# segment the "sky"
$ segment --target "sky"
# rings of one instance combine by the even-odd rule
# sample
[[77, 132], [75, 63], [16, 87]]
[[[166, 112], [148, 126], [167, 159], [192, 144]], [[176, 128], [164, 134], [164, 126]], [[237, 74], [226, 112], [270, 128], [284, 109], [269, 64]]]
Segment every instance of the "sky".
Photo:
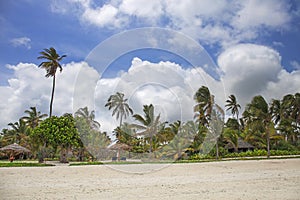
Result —
[[[45, 77], [45, 70], [38, 68], [41, 60], [36, 59], [44, 48], [54, 47], [60, 55], [68, 55], [62, 60], [63, 72], [58, 74], [53, 109], [55, 115], [74, 112], [81, 107], [88, 106], [90, 110], [95, 110], [96, 118], [101, 124], [101, 130], [111, 132], [119, 123], [104, 106], [109, 96], [118, 92], [124, 93], [135, 113], [142, 114], [143, 105], [152, 103], [155, 107], [155, 113], [160, 114], [162, 120], [172, 122], [178, 119], [185, 121], [193, 119], [194, 93], [203, 85], [207, 86], [215, 97], [216, 103], [224, 108], [226, 99], [230, 94], [234, 94], [242, 106], [242, 111], [255, 95], [261, 95], [269, 102], [274, 98], [281, 99], [285, 94], [299, 92], [300, 80], [300, 34], [300, 1], [266, 0], [262, 1], [256, 0], [235, 1], [217, 0], [108, 0], [104, 1], [88, 0], [49, 0], [40, 2], [35, 0], [0, 1], [0, 129], [7, 128], [8, 123], [15, 122], [24, 115], [24, 111], [34, 106], [43, 113], [48, 113], [52, 80]], [[127, 121], [131, 122], [130, 116]]]

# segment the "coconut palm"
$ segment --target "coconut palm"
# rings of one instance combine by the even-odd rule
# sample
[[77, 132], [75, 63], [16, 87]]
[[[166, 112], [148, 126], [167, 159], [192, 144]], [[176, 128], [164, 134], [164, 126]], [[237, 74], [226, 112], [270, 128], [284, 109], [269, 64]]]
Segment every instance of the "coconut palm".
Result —
[[231, 112], [234, 117], [235, 114], [237, 122], [239, 121], [239, 109], [241, 109], [240, 103], [239, 105], [237, 102], [237, 101], [236, 97], [232, 94], [228, 97], [230, 99], [226, 100], [227, 105], [226, 103], [225, 107], [227, 107], [227, 111], [230, 110], [231, 110]]
[[195, 94], [194, 97], [195, 102], [196, 100], [196, 104], [194, 107], [195, 117], [199, 123], [200, 124], [204, 126], [207, 126], [209, 122], [212, 111], [213, 106], [214, 102], [214, 96], [212, 95], [211, 94], [209, 90], [206, 86], [201, 86]]
[[90, 112], [89, 113], [88, 107], [85, 107], [83, 108], [78, 109], [75, 113], [75, 117], [81, 117], [85, 119], [88, 124], [89, 124], [90, 128], [97, 130], [101, 127], [100, 123], [95, 120], [95, 112], [94, 110]]
[[272, 115], [272, 118], [274, 122], [274, 124], [278, 124], [282, 118], [282, 108], [280, 100], [274, 99], [272, 99], [270, 107], [270, 111]]
[[14, 143], [22, 144], [23, 141], [24, 143], [29, 134], [29, 130], [27, 125], [26, 124], [24, 120], [20, 119], [18, 120], [20, 121], [13, 123], [9, 123], [8, 125], [13, 129], [11, 130], [12, 134]]
[[253, 98], [250, 104], [247, 104], [245, 111], [247, 115], [249, 122], [247, 123], [255, 127], [262, 127], [257, 129], [258, 130], [259, 129], [264, 132], [265, 132], [267, 145], [268, 157], [270, 156], [270, 132], [273, 125], [273, 130], [274, 128], [272, 121], [272, 114], [269, 107], [267, 102], [266, 101], [262, 96], [259, 95], [254, 97]]
[[116, 118], [117, 120], [120, 119], [120, 123], [119, 125], [121, 128], [123, 118], [127, 119], [126, 118], [129, 114], [133, 114], [133, 112], [132, 110], [127, 103], [127, 100], [129, 99], [124, 99], [124, 94], [119, 92], [118, 92], [115, 94], [110, 96], [107, 103], [106, 102], [105, 107], [108, 107], [109, 110], [113, 109], [112, 115], [113, 117], [116, 113]]
[[49, 117], [53, 116], [52, 115], [52, 108], [54, 96], [55, 87], [56, 77], [56, 72], [59, 67], [61, 73], [62, 69], [62, 67], [60, 63], [60, 61], [67, 55], [64, 55], [60, 56], [53, 47], [48, 48], [50, 49], [43, 49], [45, 50], [39, 53], [42, 55], [37, 58], [39, 59], [43, 59], [47, 60], [41, 63], [40, 63], [39, 67], [41, 67], [45, 69], [46, 71], [46, 78], [51, 77], [53, 78], [50, 105]]
[[40, 122], [41, 122], [44, 117], [47, 117], [47, 114], [41, 114], [41, 112], [39, 111], [37, 111], [36, 107], [30, 107], [30, 110], [25, 110], [24, 112], [29, 115], [27, 116], [22, 117], [22, 118], [26, 123], [29, 127], [33, 128], [37, 127]]
[[159, 126], [161, 125], [160, 120], [160, 115], [156, 116], [154, 114], [154, 107], [151, 103], [150, 105], [144, 105], [143, 107], [144, 116], [142, 116], [138, 114], [133, 115], [133, 118], [141, 124], [133, 124], [133, 128], [134, 127], [142, 131], [137, 133], [138, 136], [142, 136], [145, 138], [150, 138], [150, 142], [149, 140], [150, 146], [150, 153], [152, 153], [152, 149], [153, 137], [157, 134], [159, 130]]
[[[207, 135], [206, 139], [209, 138], [210, 142], [208, 143], [213, 144], [212, 141], [217, 142], [215, 143], [216, 147], [216, 151], [217, 155], [216, 154], [217, 159], [219, 157], [218, 152], [219, 154], [218, 145], [218, 138], [222, 131], [224, 122], [224, 112], [222, 108], [214, 102], [214, 95], [211, 94], [209, 90], [206, 86], [201, 86], [195, 94], [194, 96], [194, 100], [198, 103], [194, 106], [194, 110], [196, 113], [195, 117], [197, 117], [197, 121], [199, 121], [199, 130], [201, 127], [201, 125], [208, 128], [209, 135]], [[208, 144], [209, 148], [212, 146]]]

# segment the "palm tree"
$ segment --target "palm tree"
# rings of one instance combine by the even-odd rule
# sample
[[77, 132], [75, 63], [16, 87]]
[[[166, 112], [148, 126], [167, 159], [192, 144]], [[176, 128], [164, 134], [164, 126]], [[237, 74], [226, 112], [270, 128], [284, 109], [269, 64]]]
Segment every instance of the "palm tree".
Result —
[[81, 117], [85, 119], [88, 124], [89, 124], [90, 128], [97, 130], [101, 127], [100, 123], [95, 120], [95, 112], [94, 110], [90, 112], [89, 113], [88, 107], [85, 107], [83, 108], [78, 109], [75, 113], [75, 117]]
[[124, 99], [124, 94], [119, 92], [118, 91], [115, 95], [111, 95], [108, 100], [108, 101], [105, 105], [106, 108], [107, 106], [109, 110], [113, 109], [112, 115], [113, 117], [116, 113], [116, 119], [118, 120], [120, 117], [120, 122], [119, 126], [121, 127], [123, 118], [127, 119], [126, 118], [129, 114], [133, 114], [133, 112], [132, 110], [127, 103], [126, 103], [128, 99]]
[[[196, 113], [195, 117], [197, 117], [197, 121], [199, 121], [199, 130], [201, 127], [201, 125], [208, 128], [210, 135], [208, 136], [212, 138], [208, 139], [216, 142], [216, 154], [217, 159], [219, 158], [218, 139], [219, 135], [221, 134], [224, 123], [224, 112], [222, 108], [214, 102], [214, 95], [211, 94], [209, 90], [206, 86], [201, 86], [195, 94], [194, 96], [194, 100], [198, 103], [194, 106], [194, 110]], [[221, 128], [219, 127], [222, 126]], [[207, 136], [206, 139], [208, 138]]]
[[265, 132], [266, 136], [268, 157], [269, 159], [270, 153], [270, 132], [272, 128], [273, 125], [272, 120], [272, 114], [269, 107], [267, 102], [266, 101], [262, 96], [258, 95], [258, 96], [253, 97], [251, 103], [246, 106], [246, 108], [245, 112], [247, 115], [248, 120], [248, 124], [251, 125], [251, 124], [257, 127], [261, 126], [261, 130]]
[[270, 107], [270, 111], [272, 115], [272, 118], [274, 122], [274, 124], [278, 124], [281, 121], [282, 117], [282, 108], [280, 100], [274, 99], [272, 99]]
[[238, 123], [239, 119], [239, 109], [241, 109], [240, 103], [239, 105], [237, 102], [237, 101], [236, 97], [232, 94], [228, 97], [230, 99], [226, 100], [227, 105], [226, 103], [225, 107], [227, 107], [227, 111], [230, 110], [231, 110], [231, 112], [233, 116], [236, 115], [236, 119]]
[[154, 107], [151, 103], [150, 105], [145, 105], [143, 106], [144, 116], [142, 116], [138, 114], [133, 115], [133, 118], [141, 124], [133, 124], [133, 128], [134, 127], [142, 131], [136, 134], [142, 136], [146, 137], [149, 137], [150, 139], [149, 144], [150, 142], [150, 153], [152, 153], [152, 149], [153, 137], [158, 133], [159, 129], [159, 127], [161, 124], [159, 120], [160, 120], [160, 115], [156, 116], [154, 114]]
[[22, 117], [22, 119], [26, 122], [29, 127], [34, 128], [38, 126], [38, 125], [42, 120], [42, 118], [47, 117], [47, 114], [41, 114], [41, 112], [39, 111], [37, 111], [36, 107], [30, 107], [30, 110], [25, 110], [24, 112], [29, 115], [27, 116]]
[[58, 67], [60, 69], [60, 73], [62, 71], [62, 67], [60, 63], [60, 61], [67, 55], [64, 55], [60, 56], [53, 47], [48, 48], [50, 49], [43, 49], [45, 50], [39, 53], [42, 55], [37, 58], [39, 59], [43, 59], [47, 60], [41, 63], [40, 63], [39, 67], [41, 67], [45, 69], [46, 71], [46, 75], [44, 75], [48, 78], [49, 77], [53, 77], [52, 90], [51, 95], [50, 106], [49, 117], [53, 116], [52, 115], [52, 108], [54, 96], [55, 86], [56, 72]]
[[281, 119], [279, 124], [280, 128], [280, 130], [284, 132], [286, 136], [286, 141], [288, 138], [288, 134], [290, 137], [292, 142], [296, 142], [297, 138], [299, 134], [300, 126], [299, 128], [300, 122], [300, 93], [296, 93], [295, 95], [289, 94], [284, 96], [281, 102], [282, 119]]
[[20, 119], [18, 120], [20, 121], [13, 123], [9, 123], [8, 125], [13, 129], [11, 130], [14, 138], [13, 141], [16, 143], [21, 144], [22, 142], [26, 142], [23, 140], [27, 140], [26, 139], [29, 134], [29, 130], [24, 120]]
[[199, 125], [207, 126], [209, 122], [212, 111], [213, 106], [214, 102], [214, 96], [212, 95], [211, 94], [209, 90], [206, 86], [201, 86], [195, 94], [194, 96], [194, 100], [195, 100], [197, 104], [194, 107], [194, 111], [196, 112], [195, 117], [199, 123]]

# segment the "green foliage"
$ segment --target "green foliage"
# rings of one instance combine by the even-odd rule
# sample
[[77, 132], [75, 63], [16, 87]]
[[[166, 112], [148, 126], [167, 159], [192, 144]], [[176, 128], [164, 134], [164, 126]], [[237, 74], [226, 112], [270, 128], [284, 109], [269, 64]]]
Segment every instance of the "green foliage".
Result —
[[91, 165], [103, 165], [103, 163], [101, 162], [82, 162], [78, 163], [71, 163], [70, 166], [76, 166]]
[[8, 163], [0, 162], [0, 167], [40, 167], [53, 166], [55, 166], [51, 164], [37, 163], [30, 163], [20, 162], [22, 163], [16, 162]]
[[79, 144], [80, 138], [77, 130], [75, 126], [74, 118], [71, 116], [63, 116], [59, 117], [55, 116], [45, 119], [42, 123], [41, 121], [40, 125], [33, 130], [31, 136], [33, 138], [37, 141], [41, 143], [46, 143], [53, 146], [69, 147], [70, 146], [78, 146]]

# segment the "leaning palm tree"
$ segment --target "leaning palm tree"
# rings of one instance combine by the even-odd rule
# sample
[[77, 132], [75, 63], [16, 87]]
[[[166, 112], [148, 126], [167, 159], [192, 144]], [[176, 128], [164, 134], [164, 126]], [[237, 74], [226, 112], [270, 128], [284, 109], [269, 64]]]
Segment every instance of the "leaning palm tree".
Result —
[[127, 103], [127, 100], [129, 99], [124, 99], [124, 94], [119, 92], [118, 92], [115, 94], [110, 96], [107, 103], [106, 102], [105, 107], [108, 107], [109, 110], [113, 109], [112, 115], [113, 117], [116, 113], [116, 118], [117, 120], [120, 119], [120, 123], [119, 125], [121, 128], [123, 118], [127, 119], [126, 118], [129, 114], [133, 114], [133, 112], [132, 110]]
[[50, 105], [49, 117], [53, 116], [52, 115], [52, 108], [54, 96], [56, 75], [57, 68], [59, 68], [61, 73], [62, 69], [62, 67], [60, 63], [60, 61], [67, 55], [64, 55], [60, 56], [53, 47], [48, 48], [50, 49], [43, 49], [45, 50], [39, 53], [42, 55], [37, 58], [39, 59], [43, 59], [47, 60], [43, 62], [38, 66], [44, 68], [46, 71], [46, 78], [51, 77], [53, 78]]
[[214, 102], [214, 96], [212, 95], [211, 94], [209, 90], [206, 86], [201, 86], [197, 91], [194, 96], [194, 100], [196, 101], [196, 105], [194, 106], [195, 118], [197, 118], [197, 120], [201, 125], [206, 126], [209, 124], [210, 118], [211, 115]]
[[39, 111], [37, 111], [36, 107], [30, 107], [30, 110], [25, 110], [24, 112], [29, 115], [27, 116], [22, 117], [22, 119], [26, 122], [29, 127], [33, 128], [37, 127], [44, 117], [47, 117], [47, 114], [41, 114], [41, 112]]

